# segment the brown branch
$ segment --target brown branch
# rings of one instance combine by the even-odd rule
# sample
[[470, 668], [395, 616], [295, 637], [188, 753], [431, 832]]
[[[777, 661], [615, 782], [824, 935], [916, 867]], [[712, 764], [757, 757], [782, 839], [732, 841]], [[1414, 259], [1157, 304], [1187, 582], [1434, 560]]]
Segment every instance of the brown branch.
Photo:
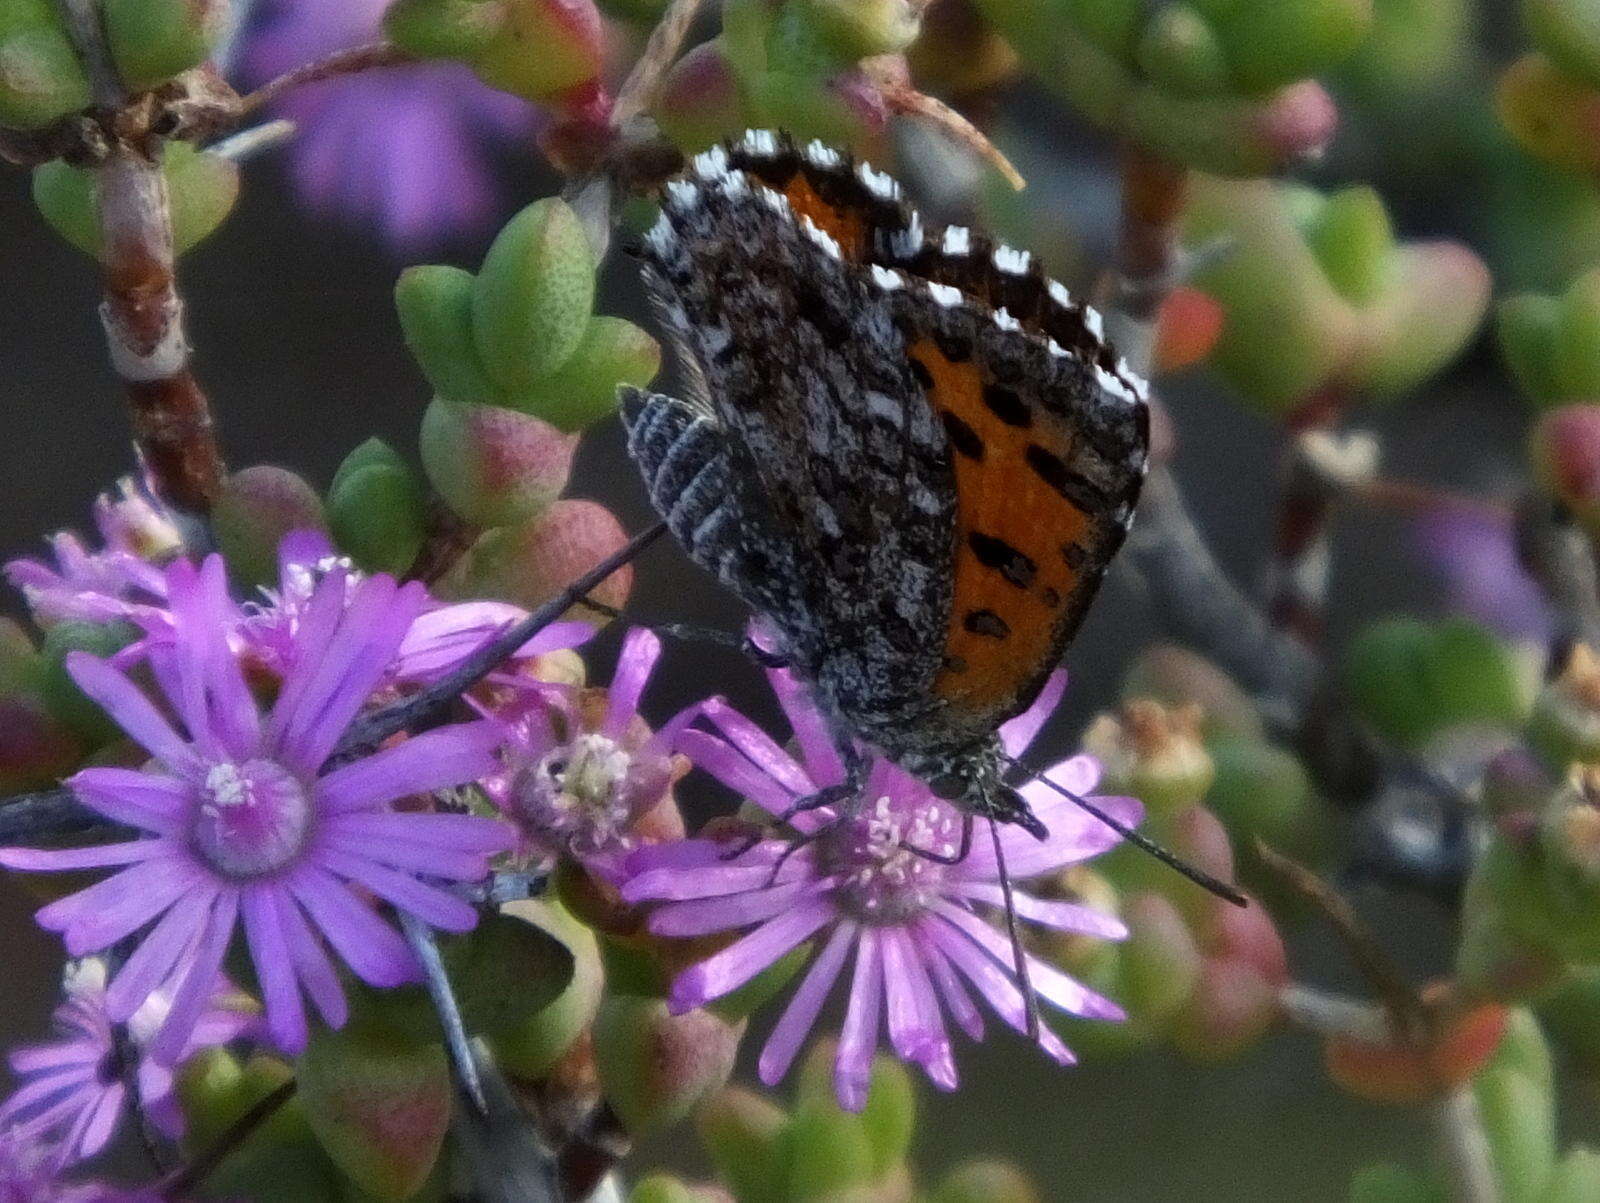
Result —
[[[891, 112], [904, 116], [920, 117], [973, 154], [991, 165], [1006, 181], [1013, 190], [1020, 191], [1026, 187], [1026, 180], [1008, 158], [989, 138], [985, 133], [959, 112], [944, 102], [920, 91], [912, 85], [888, 72], [872, 71], [874, 83]], [[871, 71], [873, 59], [862, 64]]]
[[269, 81], [240, 98], [239, 117], [246, 117], [298, 87], [336, 77], [371, 70], [416, 62], [416, 57], [389, 42], [375, 42], [336, 52], [324, 58], [294, 69]]
[[1331, 926], [1359, 971], [1384, 1005], [1394, 1032], [1405, 1042], [1419, 1047], [1429, 1039], [1433, 1025], [1428, 1009], [1414, 986], [1409, 982], [1345, 898], [1319, 876], [1258, 838], [1254, 845], [1263, 864], [1310, 904]]
[[1123, 147], [1121, 158], [1121, 216], [1107, 308], [1108, 329], [1113, 344], [1137, 374], [1148, 377], [1151, 371], [1157, 312], [1176, 281], [1180, 267], [1178, 248], [1179, 225], [1188, 196], [1189, 170], [1130, 144]]
[[611, 113], [611, 126], [620, 130], [649, 107], [667, 70], [673, 63], [700, 9], [702, 0], [674, 0], [653, 29], [640, 57], [619, 89]]
[[[183, 304], [176, 287], [172, 223], [159, 139], [146, 136], [136, 138], [113, 137], [96, 171], [105, 299], [100, 312], [113, 367], [124, 382], [136, 443], [160, 498], [180, 511], [204, 515], [219, 490], [223, 468], [207, 400], [189, 367], [189, 348], [183, 327]], [[97, 106], [111, 111], [108, 129], [129, 99], [109, 56], [95, 0], [59, 0], [75, 49], [89, 77]]]

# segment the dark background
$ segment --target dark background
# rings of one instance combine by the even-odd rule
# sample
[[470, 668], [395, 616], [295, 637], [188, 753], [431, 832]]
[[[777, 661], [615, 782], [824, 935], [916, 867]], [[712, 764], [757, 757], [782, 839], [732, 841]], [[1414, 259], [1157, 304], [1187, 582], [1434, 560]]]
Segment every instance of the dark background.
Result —
[[[1049, 1200], [1344, 1199], [1351, 1169], [1377, 1158], [1426, 1159], [1429, 1139], [1421, 1114], [1359, 1105], [1327, 1087], [1311, 1040], [1276, 1036], [1233, 1065], [1199, 1069], [1161, 1051], [1082, 1069], [1058, 1071], [1006, 1033], [958, 1054], [964, 1088], [948, 1098], [927, 1090], [916, 1160], [927, 1177], [960, 1157], [983, 1154], [1014, 1158], [1036, 1176]], [[324, 487], [347, 450], [375, 432], [414, 457], [416, 428], [428, 393], [402, 348], [388, 293], [401, 262], [373, 237], [306, 218], [272, 158], [249, 165], [244, 196], [230, 222], [181, 266], [198, 373], [210, 392], [230, 464], [285, 463]], [[8, 556], [37, 550], [42, 533], [85, 524], [93, 496], [131, 466], [126, 417], [107, 366], [95, 309], [99, 295], [92, 265], [48, 231], [31, 208], [24, 172], [0, 170], [0, 458], [6, 502], [0, 509], [0, 550]], [[1272, 433], [1205, 380], [1188, 380], [1167, 394], [1181, 438], [1180, 476], [1219, 558], [1240, 580], [1253, 581], [1263, 559], [1272, 492]], [[1416, 401], [1377, 417], [1393, 473], [1492, 488], [1516, 452], [1523, 416], [1483, 348]], [[1399, 524], [1361, 514], [1339, 525], [1332, 620], [1335, 641], [1361, 619], [1394, 607], [1428, 607], [1431, 585], [1410, 558]], [[1069, 659], [1075, 683], [1044, 749], [1064, 753], [1093, 712], [1113, 699], [1118, 673], [1154, 633], [1136, 590], [1114, 574]], [[13, 882], [0, 884], [0, 1046], [42, 1034], [55, 991], [59, 946], [30, 923], [31, 903]], [[1028, 164], [1036, 185], [1061, 198], [1057, 220], [1078, 232], [1089, 264], [1104, 244], [1115, 199], [1103, 148], [1081, 130], [1037, 125], [1030, 128], [1043, 159]], [[711, 647], [672, 646], [647, 701], [657, 718], [714, 689], [770, 722], [760, 676], [737, 657]], [[642, 563], [631, 609], [642, 620], [688, 617], [736, 630], [742, 615], [672, 548], [660, 547]], [[1441, 970], [1450, 945], [1449, 918], [1431, 904], [1364, 890], [1358, 900], [1419, 975]], [[570, 493], [605, 500], [632, 530], [648, 521], [642, 495], [610, 421], [586, 437]], [[1297, 935], [1293, 969], [1309, 982], [1359, 988], [1319, 931]], [[600, 308], [646, 321], [630, 266], [612, 259]], [[507, 163], [506, 211], [549, 190], [521, 160]], [[1426, 203], [1409, 209], [1401, 196], [1399, 223], [1425, 233], [1442, 220]], [[475, 266], [482, 240], [433, 256]], [[647, 1148], [641, 1159], [678, 1160], [683, 1141]], [[760, 1038], [773, 1017], [762, 1015], [752, 1031]]]

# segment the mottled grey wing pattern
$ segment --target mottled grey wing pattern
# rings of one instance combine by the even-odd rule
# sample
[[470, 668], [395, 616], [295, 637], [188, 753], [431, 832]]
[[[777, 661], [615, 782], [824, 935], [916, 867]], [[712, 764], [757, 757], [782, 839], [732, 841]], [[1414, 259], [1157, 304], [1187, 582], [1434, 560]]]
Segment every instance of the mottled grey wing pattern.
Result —
[[[802, 669], [827, 695], [835, 710], [870, 728], [874, 709], [909, 700], [929, 703], [949, 607], [954, 503], [946, 438], [914, 378], [890, 298], [867, 279], [868, 268], [847, 262], [829, 237], [791, 209], [785, 197], [714, 161], [693, 177], [669, 185], [662, 220], [643, 247], [648, 279], [679, 341], [705, 377], [710, 410], [723, 433], [735, 473], [758, 483], [760, 495], [745, 502], [790, 547], [797, 605], [770, 615]], [[756, 582], [728, 582], [756, 606]]]

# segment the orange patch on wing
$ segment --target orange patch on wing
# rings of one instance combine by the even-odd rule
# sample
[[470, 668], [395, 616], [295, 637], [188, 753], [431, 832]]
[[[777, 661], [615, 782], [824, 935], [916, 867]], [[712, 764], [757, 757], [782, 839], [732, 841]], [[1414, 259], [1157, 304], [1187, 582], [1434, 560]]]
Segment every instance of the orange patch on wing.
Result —
[[[1092, 517], [1049, 486], [1024, 460], [1030, 442], [1067, 460], [1071, 447], [1060, 424], [1040, 411], [1025, 428], [1003, 419], [984, 400], [982, 378], [976, 363], [950, 361], [931, 340], [922, 340], [908, 350], [933, 379], [927, 395], [936, 413], [949, 415], [974, 435], [981, 457], [963, 451], [954, 438], [952, 454], [957, 500], [952, 608], [945, 641], [946, 666], [935, 679], [934, 693], [976, 716], [1001, 722], [1022, 692], [1053, 664], [1058, 627], [1082, 576], [1068, 565], [1061, 549], [1068, 544], [1092, 544]], [[1008, 573], [982, 561], [969, 542], [973, 533], [1001, 541], [1031, 561], [1031, 570]]]
[[784, 187], [783, 191], [796, 215], [806, 217], [838, 243], [844, 256], [852, 262], [861, 262], [866, 252], [867, 228], [860, 216], [829, 204], [812, 186], [803, 173], [797, 171]]

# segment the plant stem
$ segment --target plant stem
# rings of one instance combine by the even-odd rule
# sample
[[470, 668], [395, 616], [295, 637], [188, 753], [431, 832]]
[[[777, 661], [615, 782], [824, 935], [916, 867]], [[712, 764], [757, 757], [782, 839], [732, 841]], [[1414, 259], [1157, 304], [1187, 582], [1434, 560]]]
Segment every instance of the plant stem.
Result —
[[1176, 281], [1179, 267], [1178, 244], [1179, 223], [1188, 197], [1189, 170], [1132, 145], [1126, 145], [1121, 156], [1121, 217], [1113, 266], [1115, 274], [1107, 318], [1110, 340], [1136, 373], [1147, 378], [1151, 374], [1157, 312]]
[[100, 311], [113, 367], [124, 382], [137, 446], [157, 492], [167, 504], [189, 515], [204, 516], [218, 493], [224, 470], [207, 399], [189, 366], [190, 351], [183, 327], [184, 306], [176, 286], [172, 223], [165, 177], [161, 167], [161, 140], [146, 136], [135, 141], [115, 135], [115, 113], [129, 100], [109, 56], [95, 0], [58, 0], [76, 51], [88, 75], [97, 107], [108, 110], [109, 147], [96, 169], [105, 297]]
[[388, 42], [374, 42], [336, 52], [324, 58], [294, 69], [267, 82], [241, 97], [239, 115], [242, 119], [300, 86], [340, 76], [415, 62], [415, 56]]
[[1498, 1203], [1501, 1195], [1477, 1097], [1471, 1084], [1466, 1082], [1433, 1106], [1434, 1125], [1444, 1165], [1451, 1182], [1452, 1198], [1461, 1203]]
[[186, 1166], [181, 1168], [158, 1185], [159, 1195], [166, 1200], [180, 1200], [186, 1198], [214, 1172], [226, 1158], [243, 1145], [255, 1131], [293, 1097], [297, 1088], [296, 1079], [289, 1079], [262, 1098], [230, 1125], [217, 1139]]

